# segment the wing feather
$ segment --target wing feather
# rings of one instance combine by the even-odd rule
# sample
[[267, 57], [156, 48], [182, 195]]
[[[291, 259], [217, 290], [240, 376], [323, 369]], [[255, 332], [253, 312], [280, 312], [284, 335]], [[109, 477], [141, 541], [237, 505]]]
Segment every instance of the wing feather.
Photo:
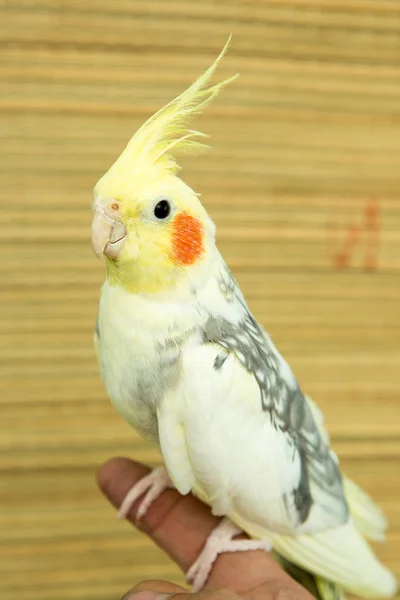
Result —
[[298, 525], [304, 524], [310, 516], [313, 507], [318, 507], [319, 528], [339, 526], [349, 519], [349, 512], [343, 489], [342, 480], [336, 456], [330, 451], [328, 440], [317, 424], [312, 410], [289, 367], [276, 349], [269, 337], [250, 312], [236, 282], [225, 264], [220, 271], [219, 287], [226, 302], [236, 305], [240, 320], [234, 323], [224, 316], [230, 312], [225, 310], [210, 315], [204, 327], [204, 341], [220, 345], [222, 349], [235, 355], [245, 368], [256, 379], [260, 392], [260, 408], [266, 418], [270, 418], [275, 427], [288, 437], [289, 443], [293, 445], [301, 458], [301, 478], [292, 492], [292, 497], [283, 497], [291, 521]]

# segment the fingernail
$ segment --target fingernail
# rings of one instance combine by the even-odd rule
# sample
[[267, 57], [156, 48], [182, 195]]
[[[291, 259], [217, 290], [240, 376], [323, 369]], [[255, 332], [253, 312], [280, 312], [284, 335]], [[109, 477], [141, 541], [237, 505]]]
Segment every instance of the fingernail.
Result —
[[174, 594], [163, 594], [159, 592], [148, 590], [144, 591], [133, 592], [129, 593], [120, 600], [166, 600]]

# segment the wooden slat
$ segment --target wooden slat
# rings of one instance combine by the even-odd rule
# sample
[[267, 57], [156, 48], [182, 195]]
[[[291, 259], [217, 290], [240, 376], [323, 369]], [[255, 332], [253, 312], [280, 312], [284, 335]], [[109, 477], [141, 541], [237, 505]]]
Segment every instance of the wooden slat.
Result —
[[[2, 225], [0, 244], [2, 275], [0, 282], [0, 492], [1, 498], [0, 597], [32, 600], [116, 598], [142, 578], [183, 579], [176, 567], [139, 533], [114, 519], [114, 512], [95, 489], [94, 471], [109, 456], [121, 453], [155, 465], [160, 459], [117, 415], [107, 399], [95, 365], [92, 336], [104, 271], [89, 249], [92, 189], [142, 121], [180, 92], [209, 65], [233, 31], [232, 46], [218, 73], [221, 78], [239, 71], [242, 76], [223, 93], [196, 125], [212, 137], [213, 152], [208, 156], [184, 161], [183, 179], [197, 191], [217, 226], [219, 247], [238, 280], [253, 311], [292, 366], [304, 389], [320, 404], [344, 470], [378, 500], [390, 518], [389, 542], [375, 547], [380, 558], [400, 576], [400, 525], [398, 469], [400, 456], [399, 381], [400, 200], [400, 4], [395, 0], [231, 0], [202, 2], [151, 0], [87, 1], [13, 0], [0, 2], [0, 198]], [[380, 236], [372, 265], [367, 266], [366, 225], [369, 210], [375, 213]], [[352, 227], [359, 229], [359, 239], [345, 269], [339, 259]]]

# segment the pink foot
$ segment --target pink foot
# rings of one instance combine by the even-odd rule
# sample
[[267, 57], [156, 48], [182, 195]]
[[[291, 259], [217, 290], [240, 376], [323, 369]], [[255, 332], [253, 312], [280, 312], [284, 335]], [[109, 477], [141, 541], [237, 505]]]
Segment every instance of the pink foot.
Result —
[[251, 540], [243, 539], [234, 541], [233, 537], [244, 532], [233, 523], [228, 518], [224, 518], [216, 528], [211, 532], [201, 553], [186, 574], [187, 581], [193, 584], [193, 592], [199, 592], [204, 586], [210, 573], [212, 566], [219, 554], [226, 552], [257, 550], [261, 549], [267, 551], [271, 551], [271, 544], [266, 540]]
[[126, 518], [132, 506], [137, 499], [144, 494], [145, 494], [144, 498], [140, 504], [136, 515], [137, 521], [143, 517], [154, 500], [159, 497], [164, 490], [168, 488], [174, 487], [164, 466], [153, 469], [148, 475], [147, 475], [140, 480], [129, 490], [122, 503], [118, 512], [117, 517], [120, 519]]

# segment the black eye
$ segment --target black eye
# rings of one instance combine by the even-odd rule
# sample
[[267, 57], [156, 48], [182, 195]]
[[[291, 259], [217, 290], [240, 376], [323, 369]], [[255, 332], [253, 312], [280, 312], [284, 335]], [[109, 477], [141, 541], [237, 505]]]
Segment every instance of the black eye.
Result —
[[157, 203], [157, 204], [154, 209], [154, 215], [159, 219], [164, 219], [168, 217], [171, 211], [170, 203], [166, 200], [162, 200]]

